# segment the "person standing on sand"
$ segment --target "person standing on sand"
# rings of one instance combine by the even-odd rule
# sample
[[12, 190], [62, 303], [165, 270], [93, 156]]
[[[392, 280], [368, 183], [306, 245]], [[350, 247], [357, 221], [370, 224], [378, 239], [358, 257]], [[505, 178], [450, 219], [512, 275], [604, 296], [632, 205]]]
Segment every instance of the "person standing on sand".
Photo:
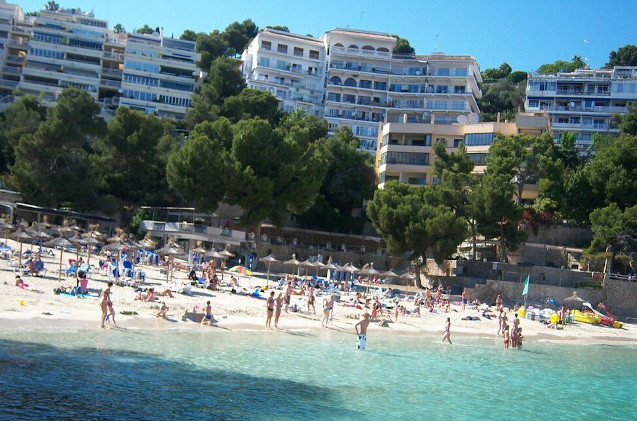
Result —
[[275, 321], [274, 319], [275, 328], [278, 328], [278, 322], [281, 314], [283, 297], [281, 292], [279, 292], [279, 294], [275, 300]]
[[450, 339], [450, 319], [448, 316], [445, 325], [445, 329], [443, 333], [442, 340], [443, 344], [444, 343], [446, 339], [451, 345], [452, 343]]
[[464, 312], [467, 303], [468, 301], [468, 294], [466, 288], [464, 288], [462, 294], [461, 299], [462, 297], [462, 309]]
[[113, 324], [117, 327], [115, 320], [115, 313], [112, 305], [111, 296], [111, 287], [113, 286], [113, 282], [108, 282], [107, 287], [101, 291], [100, 296], [102, 299], [100, 302], [100, 308], [102, 309], [102, 313], [101, 328], [105, 328], [105, 322], [109, 313], [112, 318]]
[[266, 303], [267, 312], [266, 325], [266, 329], [270, 329], [271, 327], [271, 320], [273, 315], [274, 309], [274, 296], [275, 292], [271, 290], [270, 296], [267, 298]]
[[370, 314], [366, 311], [363, 315], [363, 319], [358, 322], [355, 326], [357, 337], [357, 349], [364, 350], [366, 347], [366, 334], [367, 330], [370, 320]]
[[331, 295], [329, 299], [325, 298], [323, 304], [323, 313], [324, 313], [322, 321], [322, 326], [327, 327], [328, 324], [330, 319], [330, 315], [334, 303], [334, 299]]
[[499, 336], [504, 333], [505, 316], [502, 310], [503, 309], [500, 309], [497, 317], [498, 323], [498, 327], [497, 336]]
[[496, 307], [496, 311], [503, 309], [503, 304], [502, 306], [503, 301], [501, 296], [502, 295], [498, 294], [495, 301]]
[[311, 282], [310, 283], [308, 287], [308, 302], [307, 306], [308, 312], [309, 314], [310, 308], [311, 306], [314, 315], [315, 313], [316, 315], [315, 304], [314, 288]]
[[201, 325], [207, 324], [211, 326], [214, 326], [215, 320], [212, 314], [210, 301], [207, 301], [207, 304], [205, 310], [205, 314], [201, 322]]
[[285, 312], [288, 313], [288, 308], [291, 302], [291, 296], [293, 291], [292, 286], [292, 281], [288, 282], [285, 292]]
[[504, 348], [507, 349], [509, 348], [510, 338], [509, 330], [509, 326], [507, 325], [505, 325], [503, 333], [503, 340]]
[[512, 349], [517, 347], [517, 337], [519, 326], [520, 321], [516, 312], [514, 316], [510, 333], [510, 341]]

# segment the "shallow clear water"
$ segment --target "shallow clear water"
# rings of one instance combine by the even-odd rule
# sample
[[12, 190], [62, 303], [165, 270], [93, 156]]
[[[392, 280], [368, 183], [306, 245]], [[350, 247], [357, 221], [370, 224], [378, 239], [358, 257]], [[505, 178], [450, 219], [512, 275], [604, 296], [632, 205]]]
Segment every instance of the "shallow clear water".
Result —
[[637, 345], [614, 346], [559, 344], [526, 341], [524, 350], [502, 350], [500, 342], [493, 339], [454, 337], [454, 345], [441, 345], [437, 336], [385, 336], [374, 332], [365, 351], [355, 351], [355, 336], [332, 331], [282, 332], [226, 332], [222, 330], [203, 328], [199, 331], [136, 331], [132, 330], [29, 332], [0, 332], [0, 419], [49, 419], [174, 420], [179, 419], [262, 420], [333, 420], [496, 419], [536, 420], [541, 419], [582, 419], [589, 416], [602, 416], [606, 419], [633, 419], [637, 405]]

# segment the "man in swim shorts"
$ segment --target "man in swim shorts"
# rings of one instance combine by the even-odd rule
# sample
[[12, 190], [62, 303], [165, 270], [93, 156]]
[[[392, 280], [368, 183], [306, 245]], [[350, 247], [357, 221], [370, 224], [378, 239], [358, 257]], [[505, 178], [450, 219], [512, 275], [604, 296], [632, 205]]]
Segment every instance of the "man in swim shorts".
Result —
[[207, 324], [211, 326], [213, 326], [216, 321], [213, 317], [213, 316], [211, 312], [211, 306], [210, 301], [207, 301], [207, 304], [205, 309], [205, 313], [204, 317], [201, 322], [201, 325]]
[[368, 312], [363, 313], [363, 319], [358, 322], [355, 326], [355, 328], [357, 335], [357, 349], [364, 350], [366, 347], [366, 333], [368, 325], [370, 320], [370, 316]]

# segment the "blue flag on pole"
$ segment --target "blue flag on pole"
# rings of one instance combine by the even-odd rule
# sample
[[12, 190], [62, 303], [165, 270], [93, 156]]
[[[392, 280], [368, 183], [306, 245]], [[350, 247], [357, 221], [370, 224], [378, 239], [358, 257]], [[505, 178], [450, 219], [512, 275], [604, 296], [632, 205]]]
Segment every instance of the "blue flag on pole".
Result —
[[530, 276], [527, 276], [526, 280], [524, 282], [524, 288], [522, 294], [524, 296], [526, 296], [528, 293], [530, 278]]

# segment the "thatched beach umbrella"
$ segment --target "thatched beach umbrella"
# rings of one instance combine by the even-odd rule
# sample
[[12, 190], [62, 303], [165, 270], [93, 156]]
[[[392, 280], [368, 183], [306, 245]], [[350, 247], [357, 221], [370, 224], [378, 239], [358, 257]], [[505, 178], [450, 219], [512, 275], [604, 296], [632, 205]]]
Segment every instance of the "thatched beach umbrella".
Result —
[[182, 255], [185, 253], [181, 249], [177, 247], [175, 243], [168, 243], [167, 245], [160, 249], [155, 250], [156, 253], [163, 256], [169, 256], [168, 266], [167, 281], [169, 284], [172, 280], [172, 272], [174, 260], [174, 256], [178, 255]]
[[390, 270], [381, 273], [378, 275], [382, 278], [394, 278], [400, 276], [394, 272], [390, 269]]
[[370, 263], [365, 265], [362, 269], [358, 270], [359, 275], [367, 276], [367, 291], [368, 293], [371, 286], [371, 277], [378, 275], [379, 273], [378, 271], [374, 269], [373, 264], [373, 262]]
[[31, 239], [32, 237], [24, 231], [23, 230], [19, 230], [12, 236], [15, 240], [19, 242], [20, 246], [19, 247], [19, 258], [18, 267], [21, 268], [21, 264], [22, 246], [23, 242]]
[[94, 245], [101, 244], [102, 243], [98, 239], [92, 236], [88, 236], [79, 241], [81, 242], [79, 243], [86, 245], [87, 247], [87, 264], [91, 265], [90, 264], [90, 262], [91, 252]]
[[43, 244], [47, 247], [57, 248], [58, 246], [60, 249], [60, 258], [59, 262], [58, 281], [61, 281], [62, 266], [62, 262], [63, 258], [64, 248], [71, 247], [74, 245], [62, 235], [59, 236]]
[[275, 262], [280, 262], [271, 254], [265, 257], [259, 258], [259, 261], [263, 262], [267, 264], [267, 278], [268, 286], [270, 285], [269, 284], [271, 264]]
[[294, 275], [296, 271], [296, 267], [298, 266], [300, 262], [296, 259], [296, 255], [294, 254], [293, 254], [291, 259], [284, 262], [284, 265], [288, 265], [293, 267], [293, 269], [292, 274]]
[[236, 257], [234, 256], [236, 255], [229, 251], [229, 249], [230, 245], [228, 244], [227, 243], [223, 251], [219, 252], [228, 258], [231, 258]]
[[323, 268], [327, 270], [327, 277], [328, 281], [331, 277], [330, 275], [331, 275], [330, 271], [337, 271], [340, 267], [338, 264], [332, 261], [332, 257], [330, 256], [327, 263], [323, 265]]
[[573, 291], [572, 295], [564, 299], [564, 303], [569, 305], [568, 306], [571, 308], [579, 308], [586, 301], [577, 295], [577, 291]]
[[315, 262], [311, 262], [308, 258], [307, 260], [300, 262], [298, 266], [301, 267], [308, 269], [318, 268]]
[[227, 259], [229, 258], [225, 255], [213, 249], [214, 250], [212, 250], [205, 252], [204, 256], [207, 257], [209, 257], [215, 259]]
[[116, 251], [117, 255], [116, 265], [117, 265], [115, 272], [116, 283], [119, 283], [119, 275], [120, 277], [119, 268], [119, 264], [121, 252], [128, 248], [124, 243], [123, 245], [121, 238], [118, 237], [118, 240], [115, 240], [103, 247], [104, 250], [113, 252]]

